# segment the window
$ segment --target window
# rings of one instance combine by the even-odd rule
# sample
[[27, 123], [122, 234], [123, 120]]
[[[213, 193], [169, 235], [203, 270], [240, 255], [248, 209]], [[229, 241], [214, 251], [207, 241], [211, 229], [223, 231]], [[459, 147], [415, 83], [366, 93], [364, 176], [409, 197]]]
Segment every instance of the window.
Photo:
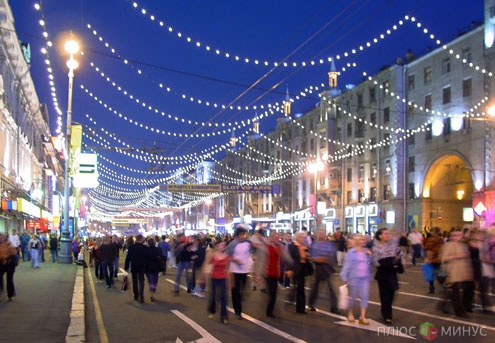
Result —
[[446, 87], [444, 88], [443, 89], [442, 98], [442, 102], [443, 104], [447, 104], [451, 102], [451, 89], [450, 87]]
[[415, 157], [413, 156], [409, 156], [408, 161], [409, 159], [408, 164], [408, 171], [410, 172], [414, 172], [415, 170]]
[[410, 91], [415, 89], [415, 75], [413, 74], [414, 75], [409, 75], [408, 78], [408, 90]]
[[385, 175], [390, 175], [391, 173], [391, 162], [390, 160], [386, 160], [385, 163]]
[[365, 201], [364, 195], [364, 191], [363, 189], [359, 189], [358, 192], [358, 203], [363, 203], [364, 199]]
[[357, 94], [357, 107], [358, 109], [362, 109], [363, 107], [363, 95], [361, 94]]
[[375, 187], [371, 187], [370, 190], [370, 196], [369, 200], [372, 202], [376, 202], [377, 192], [377, 188]]
[[432, 108], [432, 98], [431, 94], [427, 94], [429, 95], [425, 95], [425, 101], [424, 106], [425, 110], [431, 110]]
[[462, 50], [462, 61], [465, 66], [472, 62], [472, 57], [471, 50], [470, 48], [466, 48]]
[[416, 198], [415, 193], [415, 184], [413, 183], [409, 183], [408, 188], [408, 199], [411, 200]]
[[428, 124], [426, 128], [425, 136], [425, 140], [427, 141], [432, 139], [432, 124]]
[[352, 168], [348, 168], [347, 171], [347, 182], [352, 182]]
[[326, 132], [324, 129], [322, 132], [321, 130], [319, 134], [320, 138], [319, 145], [319, 149], [325, 149], [327, 147], [326, 144], [327, 143]]
[[389, 86], [389, 81], [387, 80], [383, 82], [381, 86], [382, 86], [382, 96], [384, 97], [388, 94], [390, 85]]
[[467, 97], [472, 95], [472, 80], [470, 77], [469, 79], [463, 80], [462, 88], [463, 90], [463, 97]]
[[415, 135], [413, 134], [414, 135], [410, 135], [408, 138], [408, 144], [411, 145], [415, 144]]
[[347, 137], [352, 137], [352, 123], [348, 123], [347, 126]]
[[370, 114], [370, 123], [371, 125], [375, 125], [377, 124], [376, 121], [376, 113], [374, 112]]
[[408, 115], [409, 117], [413, 117], [415, 114], [415, 103], [412, 102], [408, 104]]
[[391, 190], [391, 186], [388, 184], [387, 184], [383, 186], [383, 199], [384, 201], [391, 200], [392, 196]]
[[376, 177], [378, 173], [377, 167], [377, 163], [375, 162], [374, 161], [371, 165], [371, 178], [374, 180]]
[[362, 182], [364, 179], [365, 170], [364, 165], [360, 165], [358, 171], [358, 176], [359, 182]]
[[365, 128], [363, 120], [356, 119], [355, 122], [355, 138], [363, 138], [364, 136], [364, 132]]
[[432, 80], [432, 71], [431, 66], [429, 66], [424, 68], [424, 84], [426, 85], [430, 85]]
[[388, 123], [390, 120], [390, 109], [391, 108], [387, 107], [385, 109], [384, 107], [383, 114], [383, 119], [384, 123]]
[[450, 134], [451, 132], [451, 119], [450, 117], [443, 119], [443, 135], [445, 136]]
[[347, 204], [351, 204], [352, 202], [352, 197], [353, 199], [352, 195], [352, 191], [347, 191]]
[[370, 87], [369, 90], [369, 102], [372, 103], [376, 102], [376, 91], [375, 87]]
[[451, 69], [451, 65], [450, 58], [446, 58], [442, 60], [442, 75], [444, 75], [450, 73]]

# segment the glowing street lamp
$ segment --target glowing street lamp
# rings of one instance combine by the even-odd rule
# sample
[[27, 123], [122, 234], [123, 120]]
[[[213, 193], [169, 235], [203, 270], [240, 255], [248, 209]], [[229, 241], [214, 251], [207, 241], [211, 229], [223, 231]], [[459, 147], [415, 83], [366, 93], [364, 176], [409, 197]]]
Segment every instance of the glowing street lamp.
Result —
[[72, 119], [72, 98], [73, 88], [74, 70], [78, 68], [78, 63], [73, 56], [79, 51], [79, 45], [76, 40], [70, 39], [64, 45], [65, 50], [69, 55], [69, 59], [66, 64], [68, 68], [68, 101], [66, 127], [65, 163], [64, 170], [65, 181], [64, 194], [64, 225], [61, 234], [61, 241], [59, 258], [59, 262], [68, 264], [72, 262], [72, 243], [70, 237], [70, 231], [69, 226], [70, 220], [69, 216], [70, 180], [69, 169], [70, 171], [70, 142]]

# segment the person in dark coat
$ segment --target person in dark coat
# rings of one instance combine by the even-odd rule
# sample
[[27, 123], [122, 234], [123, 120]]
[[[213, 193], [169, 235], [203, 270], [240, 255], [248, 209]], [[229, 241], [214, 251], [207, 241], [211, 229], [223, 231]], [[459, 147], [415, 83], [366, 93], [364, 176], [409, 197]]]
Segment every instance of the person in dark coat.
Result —
[[306, 305], [305, 288], [305, 279], [308, 274], [309, 266], [308, 266], [311, 262], [309, 261], [310, 257], [307, 245], [305, 235], [302, 231], [296, 234], [296, 239], [293, 245], [289, 245], [289, 253], [294, 262], [289, 271], [290, 278], [293, 278], [293, 284], [295, 284], [295, 289], [292, 289], [289, 295], [289, 301], [292, 301], [295, 296], [296, 306], [296, 312], [304, 314]]
[[101, 269], [105, 278], [106, 283], [108, 288], [112, 287], [113, 283], [114, 267], [114, 261], [116, 257], [117, 253], [116, 249], [115, 244], [113, 244], [109, 236], [103, 237], [103, 242], [100, 248], [100, 257]]
[[125, 264], [124, 268], [127, 273], [131, 267], [132, 282], [133, 288], [134, 300], [144, 303], [144, 294], [145, 282], [144, 277], [147, 257], [147, 253], [148, 247], [144, 245], [144, 235], [136, 235], [135, 243], [128, 248], [128, 252], [125, 260]]
[[151, 294], [151, 302], [156, 301], [154, 296], [156, 292], [159, 275], [159, 272], [164, 268], [163, 261], [163, 257], [161, 249], [156, 246], [156, 242], [154, 238], [150, 238], [147, 240], [148, 246], [146, 257], [145, 271], [148, 281], [149, 290]]
[[399, 287], [397, 273], [397, 266], [402, 262], [403, 256], [398, 244], [394, 243], [390, 238], [389, 230], [385, 228], [380, 228], [375, 234], [375, 244], [373, 245], [372, 254], [374, 262], [377, 267], [376, 270], [375, 279], [378, 283], [381, 308], [381, 312], [385, 324], [391, 326], [392, 324], [392, 305], [395, 293]]

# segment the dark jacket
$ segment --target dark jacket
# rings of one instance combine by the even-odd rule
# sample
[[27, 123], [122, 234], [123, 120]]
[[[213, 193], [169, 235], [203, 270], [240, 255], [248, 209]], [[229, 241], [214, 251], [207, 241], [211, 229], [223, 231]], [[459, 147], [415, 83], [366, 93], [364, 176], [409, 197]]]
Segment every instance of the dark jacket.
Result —
[[147, 251], [148, 247], [141, 243], [137, 242], [129, 247], [125, 261], [124, 269], [127, 271], [129, 270], [129, 265], [131, 268], [131, 273], [144, 273], [147, 259]]
[[159, 273], [163, 268], [163, 258], [162, 253], [160, 248], [156, 247], [149, 247], [146, 252], [145, 272], [148, 273]]
[[100, 257], [102, 261], [110, 262], [111, 261], [115, 260], [117, 253], [115, 245], [113, 243], [109, 243], [107, 244], [101, 244], [100, 249]]
[[55, 237], [51, 237], [49, 243], [50, 249], [52, 250], [56, 250], [58, 247], [58, 239]]
[[294, 244], [290, 244], [288, 247], [289, 253], [294, 262], [293, 264], [290, 268], [293, 272], [295, 277], [296, 277], [302, 273], [305, 275], [308, 273], [307, 267], [308, 268], [309, 261], [306, 262], [308, 263], [301, 263], [301, 259], [300, 255], [299, 248], [298, 246]]

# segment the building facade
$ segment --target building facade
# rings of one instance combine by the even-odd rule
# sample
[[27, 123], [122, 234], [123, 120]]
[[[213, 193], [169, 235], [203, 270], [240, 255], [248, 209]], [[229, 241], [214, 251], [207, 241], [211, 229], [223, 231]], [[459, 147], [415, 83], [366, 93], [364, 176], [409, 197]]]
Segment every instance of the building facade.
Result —
[[10, 233], [14, 230], [21, 230], [28, 229], [32, 232], [39, 229], [44, 230], [53, 229], [53, 210], [59, 210], [59, 203], [54, 204], [52, 195], [57, 193], [62, 183], [57, 175], [61, 175], [61, 168], [51, 138], [48, 123], [48, 112], [45, 105], [40, 103], [30, 74], [30, 52], [28, 43], [20, 42], [15, 32], [13, 17], [11, 10], [6, 0], [0, 0], [0, 163], [0, 191], [2, 203], [0, 219], [0, 232]]
[[494, 148], [494, 119], [490, 114], [495, 112], [493, 72], [495, 73], [493, 42], [495, 35], [495, 1], [485, 1], [485, 23], [472, 28], [446, 44], [417, 58], [410, 50], [393, 65], [384, 67], [376, 74], [357, 85], [341, 91], [333, 65], [330, 71], [328, 89], [320, 94], [321, 101], [319, 106], [301, 115], [293, 115], [286, 107], [275, 129], [265, 135], [256, 134], [250, 137], [246, 146], [235, 145], [216, 169], [216, 173], [244, 184], [256, 179], [281, 185], [281, 194], [227, 194], [222, 196], [227, 221], [247, 215], [254, 217], [290, 218], [295, 228], [322, 226], [331, 232], [338, 226], [349, 232], [372, 233], [379, 227], [393, 228], [402, 231], [417, 227], [427, 231], [435, 225], [446, 231], [453, 227], [469, 226], [486, 228], [495, 224], [494, 174], [495, 168], [492, 152]]

